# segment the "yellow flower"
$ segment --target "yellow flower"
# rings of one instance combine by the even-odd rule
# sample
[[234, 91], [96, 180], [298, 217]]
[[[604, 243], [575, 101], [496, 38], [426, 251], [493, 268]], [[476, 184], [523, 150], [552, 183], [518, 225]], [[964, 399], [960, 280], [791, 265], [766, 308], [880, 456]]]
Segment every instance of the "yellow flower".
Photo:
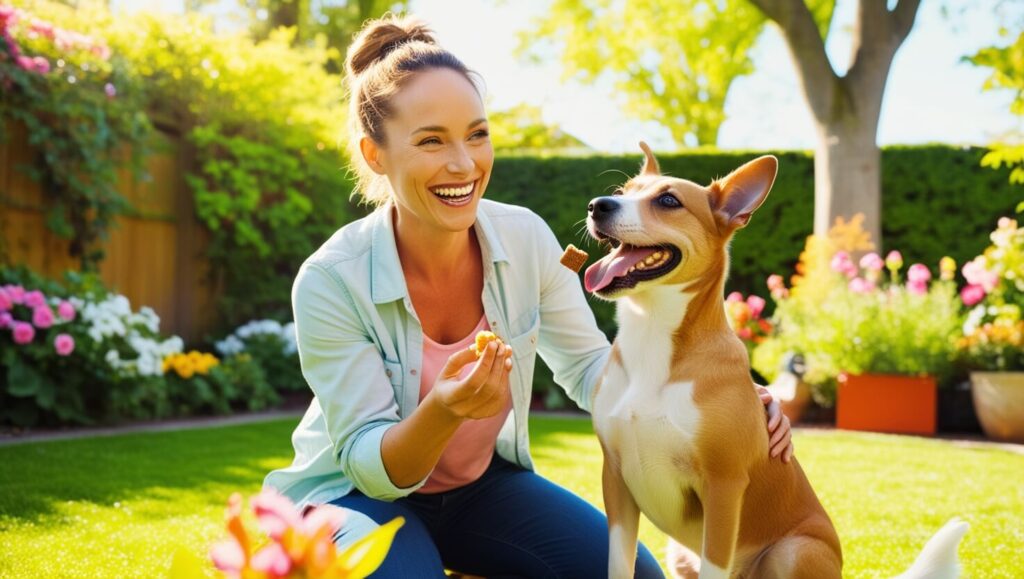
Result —
[[195, 367], [190, 358], [184, 354], [179, 356], [174, 359], [174, 369], [181, 378], [188, 379], [192, 377], [195, 373]]
[[955, 276], [957, 266], [955, 260], [948, 256], [944, 256], [940, 261], [940, 278], [945, 281], [952, 280]]

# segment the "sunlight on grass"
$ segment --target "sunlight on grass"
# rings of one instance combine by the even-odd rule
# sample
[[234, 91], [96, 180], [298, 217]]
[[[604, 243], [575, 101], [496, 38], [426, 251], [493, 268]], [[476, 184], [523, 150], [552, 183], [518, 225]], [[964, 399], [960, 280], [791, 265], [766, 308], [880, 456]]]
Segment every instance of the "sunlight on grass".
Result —
[[[157, 577], [165, 573], [175, 548], [181, 545], [204, 558], [209, 545], [223, 536], [224, 504], [232, 491], [255, 494], [266, 471], [287, 464], [291, 458], [290, 436], [295, 420], [283, 420], [245, 426], [28, 444], [0, 448], [0, 577]], [[1024, 467], [1024, 456], [997, 449], [959, 448], [947, 442], [917, 438], [823, 431], [802, 431], [796, 435], [798, 455], [843, 538], [846, 577], [890, 577], [906, 568], [928, 537], [952, 515], [962, 516], [973, 525], [960, 550], [967, 577], [1020, 577], [1024, 572], [1019, 553], [1024, 541], [1024, 489], [1019, 483]], [[600, 449], [587, 420], [535, 418], [530, 429], [538, 471], [600, 506]], [[645, 520], [640, 537], [660, 559], [665, 538]]]

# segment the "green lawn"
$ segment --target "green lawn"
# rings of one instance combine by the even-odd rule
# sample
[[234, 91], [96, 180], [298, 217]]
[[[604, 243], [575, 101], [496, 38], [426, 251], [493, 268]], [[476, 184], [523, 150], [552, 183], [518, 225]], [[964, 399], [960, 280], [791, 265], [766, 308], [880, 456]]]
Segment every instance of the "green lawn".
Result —
[[[0, 577], [94, 576], [99, 577], [158, 577], [166, 570], [173, 550], [180, 544], [200, 555], [221, 535], [225, 499], [236, 489], [247, 495], [257, 492], [264, 473], [290, 462], [290, 434], [295, 421], [285, 420], [251, 425], [167, 433], [140, 434], [0, 447]], [[947, 442], [906, 437], [801, 430], [796, 436], [798, 456], [834, 521], [843, 542], [847, 577], [882, 577], [895, 575], [906, 567], [929, 536], [954, 514], [967, 519], [972, 526], [960, 550], [967, 577], [1024, 577], [1024, 456], [998, 449], [960, 448]], [[535, 418], [531, 432], [539, 471], [600, 506], [600, 452], [588, 421]], [[660, 558], [666, 539], [646, 523], [641, 537]]]

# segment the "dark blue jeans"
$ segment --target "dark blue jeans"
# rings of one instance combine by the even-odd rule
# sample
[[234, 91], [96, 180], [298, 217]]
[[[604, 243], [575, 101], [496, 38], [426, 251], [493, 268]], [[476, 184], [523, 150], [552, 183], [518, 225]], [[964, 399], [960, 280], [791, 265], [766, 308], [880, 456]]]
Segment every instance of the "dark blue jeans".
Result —
[[[407, 522], [398, 532], [388, 556], [372, 578], [411, 578], [444, 577], [444, 568], [463, 573], [489, 577], [576, 578], [594, 579], [607, 576], [608, 556], [608, 529], [606, 516], [583, 499], [543, 478], [495, 455], [489, 467], [476, 482], [439, 494], [414, 494], [392, 502], [370, 499], [356, 490], [332, 503], [362, 513], [380, 524], [402, 515]], [[664, 577], [657, 562], [647, 548], [639, 545], [635, 576], [642, 579]]]

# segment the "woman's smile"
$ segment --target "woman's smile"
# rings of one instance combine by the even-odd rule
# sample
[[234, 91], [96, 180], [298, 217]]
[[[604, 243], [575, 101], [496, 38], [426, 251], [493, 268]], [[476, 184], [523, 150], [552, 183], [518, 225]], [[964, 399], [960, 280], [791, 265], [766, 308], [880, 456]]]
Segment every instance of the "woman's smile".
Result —
[[429, 187], [428, 188], [443, 204], [454, 207], [459, 207], [467, 205], [472, 201], [477, 189], [478, 180], [461, 183], [447, 183]]

